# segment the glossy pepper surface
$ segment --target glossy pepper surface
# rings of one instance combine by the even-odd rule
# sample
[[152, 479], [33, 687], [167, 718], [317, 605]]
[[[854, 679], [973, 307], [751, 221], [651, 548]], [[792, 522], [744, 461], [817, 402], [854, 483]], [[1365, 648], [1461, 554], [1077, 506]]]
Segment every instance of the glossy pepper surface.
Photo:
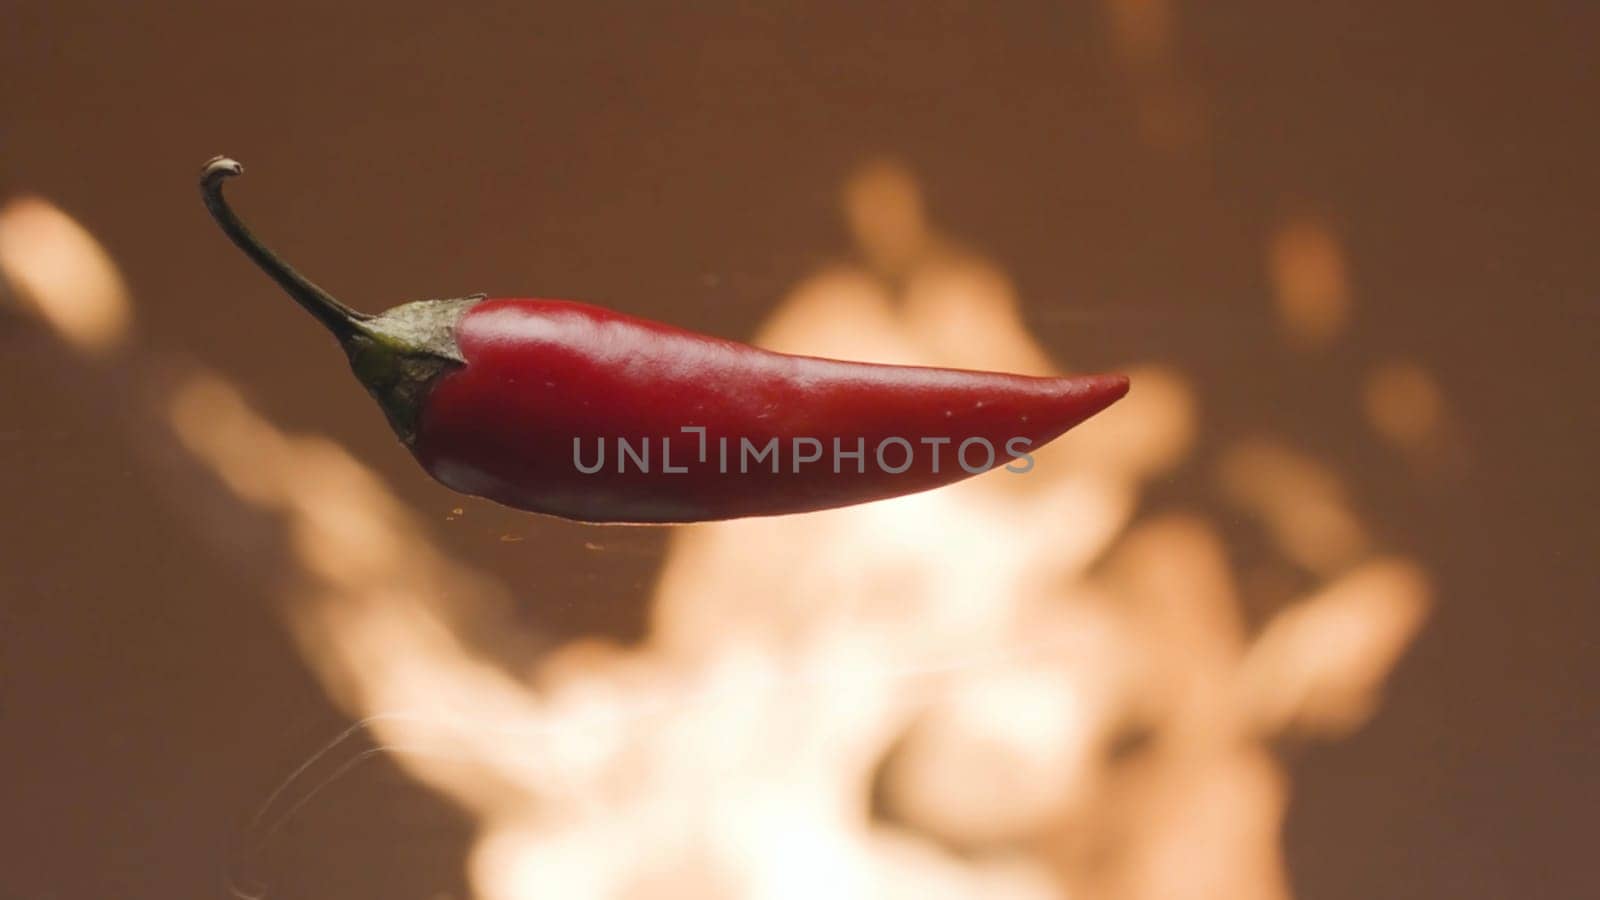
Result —
[[427, 471], [448, 487], [525, 510], [591, 522], [672, 523], [804, 512], [876, 500], [934, 488], [995, 467], [1022, 471], [1033, 464], [1027, 454], [1122, 397], [1128, 386], [1125, 376], [1047, 377], [849, 362], [778, 353], [575, 302], [553, 300], [465, 298], [413, 302], [374, 316], [351, 311], [285, 264], [252, 237], [222, 198], [221, 181], [243, 171], [237, 162], [220, 157], [205, 166], [200, 186], [208, 208], [230, 238], [340, 340], [358, 377], [382, 406], [397, 434]]

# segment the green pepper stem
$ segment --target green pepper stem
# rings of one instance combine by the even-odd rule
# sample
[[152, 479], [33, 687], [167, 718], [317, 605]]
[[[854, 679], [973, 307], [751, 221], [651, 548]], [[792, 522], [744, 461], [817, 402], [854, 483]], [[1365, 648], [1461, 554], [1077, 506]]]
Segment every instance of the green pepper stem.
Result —
[[207, 209], [229, 239], [275, 281], [301, 306], [314, 316], [344, 344], [356, 336], [369, 334], [370, 330], [365, 323], [372, 317], [348, 308], [290, 266], [258, 240], [239, 219], [223, 196], [222, 185], [226, 179], [243, 174], [243, 165], [230, 158], [219, 156], [204, 164], [200, 183], [200, 190]]

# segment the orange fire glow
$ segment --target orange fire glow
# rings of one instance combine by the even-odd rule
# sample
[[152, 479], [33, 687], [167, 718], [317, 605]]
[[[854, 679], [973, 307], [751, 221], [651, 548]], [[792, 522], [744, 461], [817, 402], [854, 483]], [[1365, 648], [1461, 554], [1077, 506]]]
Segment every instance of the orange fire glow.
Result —
[[[1261, 520], [1280, 554], [1317, 582], [1260, 628], [1248, 627], [1217, 511], [1144, 510], [1147, 485], [1190, 458], [1199, 419], [1190, 378], [1153, 361], [1129, 366], [1136, 387], [1125, 401], [1043, 452], [1027, 478], [990, 474], [939, 491], [808, 515], [678, 528], [653, 597], [650, 636], [632, 648], [590, 641], [559, 648], [525, 672], [504, 667], [481, 641], [536, 644], [504, 615], [512, 600], [504, 587], [446, 556], [371, 470], [329, 440], [280, 432], [219, 375], [192, 376], [171, 394], [165, 414], [185, 449], [215, 470], [240, 501], [281, 515], [303, 572], [286, 605], [293, 635], [332, 697], [368, 727], [410, 775], [469, 810], [479, 828], [469, 874], [484, 900], [551, 897], [1275, 898], [1288, 895], [1278, 834], [1289, 785], [1263, 741], [1286, 732], [1335, 736], [1360, 726], [1430, 603], [1425, 577], [1412, 562], [1379, 553], [1332, 467], [1268, 435], [1233, 445], [1217, 469], [1226, 501]], [[1025, 330], [1004, 274], [927, 222], [916, 181], [905, 168], [884, 161], [864, 168], [844, 188], [844, 206], [863, 261], [835, 265], [793, 289], [759, 338], [774, 348], [881, 361], [1042, 372], [1056, 368]], [[1289, 294], [1322, 302], [1339, 286], [1324, 237], [1300, 231], [1274, 242]], [[1434, 399], [1403, 370], [1374, 391], [1377, 428]], [[87, 352], [102, 346], [118, 314], [96, 310], [46, 315]], [[19, 220], [67, 235], [37, 210]]]
[[124, 281], [108, 253], [86, 228], [50, 202], [36, 197], [20, 197], [0, 206], [0, 270], [18, 293], [20, 301], [62, 339], [86, 355], [102, 355], [117, 347], [127, 337], [132, 312]]

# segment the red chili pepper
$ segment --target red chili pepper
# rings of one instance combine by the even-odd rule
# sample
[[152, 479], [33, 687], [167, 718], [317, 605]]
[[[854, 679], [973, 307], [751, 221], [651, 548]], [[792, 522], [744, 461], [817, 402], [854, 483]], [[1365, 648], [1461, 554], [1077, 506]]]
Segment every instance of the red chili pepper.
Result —
[[427, 472], [451, 488], [525, 510], [593, 522], [668, 523], [796, 513], [871, 501], [941, 486], [991, 468], [1031, 469], [1029, 453], [1122, 397], [1129, 384], [1124, 375], [1058, 378], [849, 362], [782, 354], [569, 301], [472, 297], [407, 303], [375, 316], [352, 311], [289, 267], [250, 234], [222, 197], [222, 181], [243, 171], [236, 161], [219, 157], [205, 165], [200, 186], [206, 205], [229, 238], [340, 340], [358, 377], [379, 402], [396, 432]]

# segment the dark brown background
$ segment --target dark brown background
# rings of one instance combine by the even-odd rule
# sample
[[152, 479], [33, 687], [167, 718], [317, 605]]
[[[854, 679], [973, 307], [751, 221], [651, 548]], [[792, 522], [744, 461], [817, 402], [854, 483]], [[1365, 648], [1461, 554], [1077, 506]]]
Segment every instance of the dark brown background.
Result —
[[[416, 473], [329, 345], [217, 236], [196, 199], [192, 179], [205, 157], [226, 151], [251, 167], [235, 200], [295, 263], [356, 306], [477, 291], [573, 296], [731, 336], [747, 334], [795, 281], [848, 246], [836, 213], [837, 184], [862, 159], [894, 153], [922, 176], [934, 216], [1011, 272], [1041, 341], [1086, 367], [1163, 358], [1200, 379], [1208, 425], [1267, 421], [1348, 466], [1360, 507], [1392, 546], [1414, 553], [1433, 571], [1440, 605], [1371, 727], [1345, 743], [1289, 751], [1296, 786], [1286, 835], [1295, 886], [1302, 897], [1571, 897], [1600, 895], [1592, 853], [1597, 770], [1595, 337], [1600, 6], [1592, 4], [1179, 3], [1173, 66], [1201, 110], [1204, 137], [1180, 153], [1142, 139], [1128, 76], [1111, 53], [1101, 4], [873, 4], [703, 11], [618, 3], [461, 10], [408, 1], [346, 9], [288, 4], [5, 4], [0, 9], [0, 193], [51, 197], [105, 242], [134, 288], [148, 345], [201, 359], [239, 380], [277, 423], [332, 435], [380, 468], [405, 498], [431, 516], [460, 502]], [[341, 725], [279, 630], [267, 576], [226, 551], [198, 538], [167, 482], [149, 475], [39, 336], [7, 334], [0, 366], [0, 897], [212, 897], [243, 820], [286, 771]], [[459, 892], [465, 821], [382, 763], [348, 779], [282, 840], [277, 896], [407, 898]], [[477, 505], [469, 526], [440, 530], [442, 544], [530, 594], [526, 615], [554, 635], [636, 632], [661, 538], [639, 531], [604, 563], [580, 552], [586, 530]], [[1275, 348], [1261, 247], [1272, 223], [1305, 207], [1331, 218], [1346, 243], [1356, 299], [1351, 341], [1308, 360]], [[1368, 362], [1394, 354], [1417, 359], [1438, 375], [1468, 448], [1466, 474], [1452, 481], [1414, 478], [1363, 437], [1351, 388]], [[1175, 498], [1199, 488], [1181, 476], [1165, 489]]]

